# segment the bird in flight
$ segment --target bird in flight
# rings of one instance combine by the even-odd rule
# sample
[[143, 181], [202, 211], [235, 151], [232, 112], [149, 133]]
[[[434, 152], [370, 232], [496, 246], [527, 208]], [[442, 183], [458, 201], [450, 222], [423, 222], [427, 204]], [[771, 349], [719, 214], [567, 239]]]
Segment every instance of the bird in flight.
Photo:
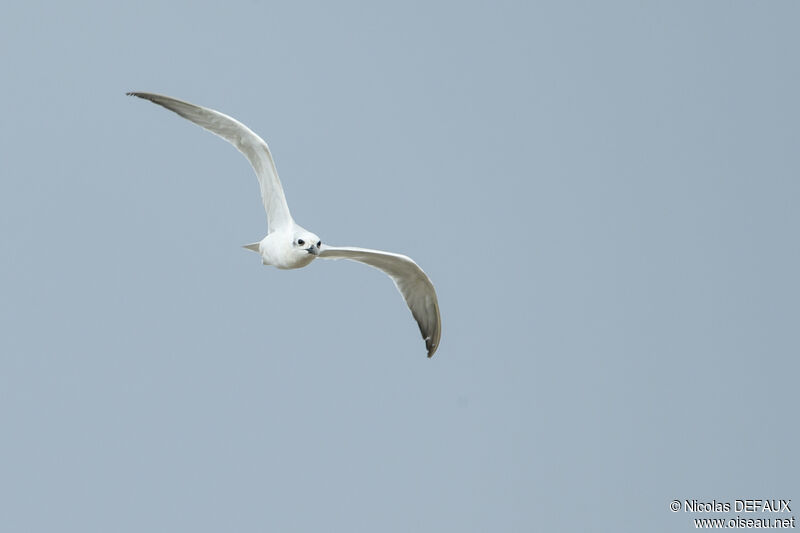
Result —
[[418, 325], [426, 346], [428, 358], [432, 357], [438, 348], [441, 332], [441, 321], [436, 293], [432, 282], [420, 267], [410, 258], [404, 255], [377, 250], [353, 247], [336, 247], [323, 244], [318, 236], [297, 224], [291, 216], [280, 180], [267, 143], [245, 125], [220, 112], [166, 96], [143, 92], [129, 92], [128, 95], [146, 99], [167, 109], [217, 135], [235, 146], [249, 161], [257, 175], [264, 207], [267, 214], [268, 234], [259, 242], [243, 246], [260, 254], [263, 265], [270, 265], [280, 269], [294, 269], [306, 266], [318, 257], [325, 259], [346, 259], [363, 263], [382, 271], [390, 277], [403, 297]]

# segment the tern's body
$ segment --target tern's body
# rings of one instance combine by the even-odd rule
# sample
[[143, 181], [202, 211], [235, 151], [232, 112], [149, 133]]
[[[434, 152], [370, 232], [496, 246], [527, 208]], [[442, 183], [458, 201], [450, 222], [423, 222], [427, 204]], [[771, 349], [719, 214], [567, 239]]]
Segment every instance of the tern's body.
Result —
[[281, 269], [292, 269], [301, 268], [311, 263], [320, 253], [321, 242], [318, 237], [296, 224], [294, 224], [288, 228], [270, 233], [256, 245], [247, 245], [260, 254], [264, 265], [269, 265]]
[[347, 259], [364, 263], [380, 270], [389, 275], [402, 295], [417, 322], [426, 344], [428, 358], [432, 356], [438, 347], [441, 330], [438, 302], [433, 284], [416, 263], [407, 256], [382, 251], [351, 247], [334, 247], [322, 244], [318, 236], [295, 223], [290, 213], [275, 165], [266, 142], [243, 124], [228, 116], [213, 110], [157, 94], [136, 92], [128, 94], [147, 99], [172, 111], [221, 137], [232, 144], [248, 158], [257, 175], [268, 220], [268, 234], [259, 242], [244, 246], [260, 254], [263, 265], [270, 265], [280, 269], [294, 269], [306, 266], [318, 257], [329, 259]]

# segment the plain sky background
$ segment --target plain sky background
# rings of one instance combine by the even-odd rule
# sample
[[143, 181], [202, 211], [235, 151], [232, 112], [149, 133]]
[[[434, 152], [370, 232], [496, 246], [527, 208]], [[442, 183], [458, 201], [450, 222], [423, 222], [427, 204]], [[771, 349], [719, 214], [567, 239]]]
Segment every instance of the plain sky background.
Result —
[[[693, 514], [668, 511], [672, 499], [794, 498], [800, 506], [798, 409], [800, 164], [800, 7], [794, 2], [162, 2], [18, 2], [5, 5], [0, 22], [2, 85], [0, 212], [0, 530], [11, 532], [367, 532], [690, 531]], [[269, 142], [295, 219], [330, 244], [372, 247], [409, 254], [432, 276], [444, 319], [440, 350], [428, 361], [415, 323], [388, 278], [360, 264], [318, 261], [296, 272], [268, 269], [240, 245], [263, 238], [266, 227], [255, 178], [245, 159], [225, 142], [155, 105], [123, 95], [130, 90], [159, 92], [218, 109], [243, 121]]]

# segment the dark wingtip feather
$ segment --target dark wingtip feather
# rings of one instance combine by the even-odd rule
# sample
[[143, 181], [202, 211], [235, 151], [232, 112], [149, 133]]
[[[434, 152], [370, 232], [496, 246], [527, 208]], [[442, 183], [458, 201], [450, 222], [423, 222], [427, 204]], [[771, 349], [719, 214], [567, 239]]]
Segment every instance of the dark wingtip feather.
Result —
[[431, 342], [427, 337], [426, 340], [426, 347], [428, 350], [427, 356], [429, 359], [433, 357], [434, 353], [436, 352], [437, 346]]
[[126, 95], [131, 96], [133, 96], [152, 101], [154, 101], [154, 97], [155, 97], [159, 96], [151, 93], [144, 92], [132, 91], [131, 92], [127, 92]]

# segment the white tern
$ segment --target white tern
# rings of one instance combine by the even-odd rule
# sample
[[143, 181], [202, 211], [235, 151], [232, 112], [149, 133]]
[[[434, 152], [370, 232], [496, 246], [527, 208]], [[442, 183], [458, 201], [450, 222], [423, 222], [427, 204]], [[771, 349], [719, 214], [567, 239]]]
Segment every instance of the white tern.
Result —
[[326, 259], [346, 259], [360, 262], [383, 271], [390, 277], [403, 297], [417, 323], [426, 345], [428, 358], [432, 357], [438, 348], [441, 332], [441, 322], [437, 296], [432, 282], [419, 266], [407, 256], [383, 251], [352, 247], [336, 247], [323, 244], [318, 236], [295, 223], [290, 213], [281, 183], [267, 143], [242, 123], [220, 112], [162, 95], [143, 92], [131, 92], [126, 94], [149, 100], [165, 108], [217, 135], [232, 144], [247, 158], [254, 169], [259, 182], [263, 203], [267, 214], [268, 234], [259, 242], [244, 246], [260, 254], [263, 264], [274, 266], [280, 269], [292, 269], [304, 267], [318, 257]]

